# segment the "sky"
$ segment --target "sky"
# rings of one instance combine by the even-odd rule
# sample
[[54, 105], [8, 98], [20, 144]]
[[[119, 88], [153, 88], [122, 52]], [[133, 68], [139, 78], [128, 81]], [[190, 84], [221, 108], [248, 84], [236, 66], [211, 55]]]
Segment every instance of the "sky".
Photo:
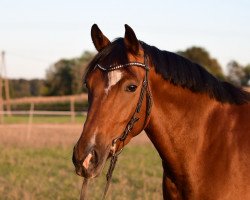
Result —
[[111, 40], [124, 35], [124, 24], [128, 24], [132, 27], [136, 34], [138, 39], [162, 49], [174, 52], [179, 50], [183, 50], [194, 45], [203, 47], [209, 52], [211, 56], [217, 58], [224, 70], [228, 61], [235, 60], [244, 65], [250, 63], [250, 0], [244, 0], [155, 0], [151, 1], [145, 0], [128, 0], [124, 1], [118, 0], [107, 0], [103, 1], [99, 0], [45, 0], [41, 1], [33, 0], [0, 0], [0, 51], [6, 51], [6, 57], [7, 75], [11, 78], [24, 78], [28, 79], [37, 78], [45, 78], [47, 69], [61, 58], [72, 58], [80, 56], [85, 50], [95, 51], [90, 35], [90, 29], [92, 24], [96, 23], [105, 35]]

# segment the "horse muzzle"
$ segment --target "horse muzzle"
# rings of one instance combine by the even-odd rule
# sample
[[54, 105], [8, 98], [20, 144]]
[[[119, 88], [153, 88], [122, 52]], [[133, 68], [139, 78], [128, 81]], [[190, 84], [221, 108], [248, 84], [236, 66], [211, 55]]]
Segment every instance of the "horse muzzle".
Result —
[[90, 149], [83, 157], [79, 155], [79, 154], [76, 147], [74, 147], [72, 159], [73, 163], [75, 167], [76, 174], [85, 178], [92, 178], [99, 174], [97, 174], [97, 170], [99, 167], [98, 168], [100, 161], [100, 157], [96, 149]]

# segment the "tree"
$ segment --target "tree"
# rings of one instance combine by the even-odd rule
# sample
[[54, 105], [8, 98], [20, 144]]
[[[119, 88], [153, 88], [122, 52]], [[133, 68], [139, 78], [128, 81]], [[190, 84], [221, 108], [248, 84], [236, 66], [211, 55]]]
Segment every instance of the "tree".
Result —
[[238, 86], [241, 86], [243, 84], [245, 75], [244, 68], [237, 62], [233, 60], [231, 61], [227, 64], [228, 72], [228, 81], [229, 81], [234, 84]]
[[31, 96], [30, 91], [30, 85], [28, 80], [22, 79], [13, 79], [9, 81], [10, 85], [10, 94], [11, 98], [15, 98], [26, 97]]
[[9, 79], [10, 89], [10, 94], [11, 98], [16, 98], [34, 96], [39, 96], [43, 95], [43, 92], [45, 87], [44, 80], [38, 79], [33, 79], [29, 80], [23, 79]]
[[33, 96], [42, 96], [44, 94], [45, 88], [45, 81], [43, 80], [37, 79], [33, 79], [29, 81], [30, 87], [30, 95]]
[[243, 70], [245, 74], [243, 81], [242, 85], [243, 84], [245, 86], [249, 86], [250, 84], [250, 64], [246, 65], [243, 69]]
[[48, 88], [48, 95], [67, 95], [72, 94], [72, 69], [75, 61], [71, 60], [62, 59], [57, 62], [52, 66], [50, 68], [47, 72], [47, 76], [46, 85]]
[[78, 58], [68, 59], [62, 59], [57, 62], [47, 70], [46, 78], [47, 94], [48, 95], [66, 95], [77, 94], [83, 92], [83, 86], [82, 82], [83, 74], [88, 64], [92, 58], [93, 58], [94, 54], [90, 52], [84, 52], [82, 56]]
[[207, 69], [207, 70], [218, 78], [224, 80], [225, 78], [222, 69], [220, 65], [216, 59], [211, 57], [210, 55], [204, 48], [200, 47], [194, 47], [196, 46], [188, 48], [184, 51], [179, 51], [177, 52], [178, 54], [191, 60], [191, 61], [196, 63], [202, 66]]
[[83, 85], [83, 75], [89, 63], [93, 58], [95, 54], [91, 52], [87, 51], [85, 51], [76, 61], [75, 66], [73, 68], [73, 80], [72, 84], [73, 90], [75, 93], [87, 92], [86, 91], [85, 85]]

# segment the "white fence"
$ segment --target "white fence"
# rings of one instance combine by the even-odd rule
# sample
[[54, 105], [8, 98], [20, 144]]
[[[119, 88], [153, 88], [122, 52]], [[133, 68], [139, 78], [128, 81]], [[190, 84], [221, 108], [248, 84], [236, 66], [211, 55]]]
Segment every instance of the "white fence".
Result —
[[[75, 112], [75, 102], [87, 101], [87, 94], [81, 94], [79, 95], [64, 96], [52, 97], [28, 97], [17, 99], [11, 99], [7, 101], [3, 101], [0, 97], [0, 124], [3, 124], [5, 115], [9, 116], [14, 115], [29, 115], [29, 120], [32, 124], [33, 115], [40, 115], [61, 116], [71, 116], [71, 123], [75, 122], [75, 116], [79, 114], [86, 115], [86, 112]], [[34, 110], [35, 104], [46, 103], [51, 104], [49, 103], [54, 103], [56, 102], [70, 102], [70, 111], [43, 111], [35, 110], [35, 108]], [[11, 111], [10, 109], [11, 105], [24, 104], [28, 104], [26, 103], [30, 104], [30, 110], [22, 111]], [[6, 106], [7, 110], [3, 109], [4, 105]]]

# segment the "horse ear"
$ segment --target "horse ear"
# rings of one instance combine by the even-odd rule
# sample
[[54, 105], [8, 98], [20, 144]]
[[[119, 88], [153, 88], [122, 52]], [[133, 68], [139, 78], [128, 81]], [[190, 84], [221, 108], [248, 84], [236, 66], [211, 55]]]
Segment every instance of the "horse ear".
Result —
[[105, 47], [110, 44], [110, 42], [108, 38], [104, 35], [96, 24], [94, 24], [91, 29], [91, 34], [92, 40], [97, 51], [99, 52]]
[[139, 47], [140, 45], [138, 40], [132, 28], [126, 24], [125, 25], [125, 35], [124, 40], [126, 48], [133, 54], [137, 55], [139, 51]]

